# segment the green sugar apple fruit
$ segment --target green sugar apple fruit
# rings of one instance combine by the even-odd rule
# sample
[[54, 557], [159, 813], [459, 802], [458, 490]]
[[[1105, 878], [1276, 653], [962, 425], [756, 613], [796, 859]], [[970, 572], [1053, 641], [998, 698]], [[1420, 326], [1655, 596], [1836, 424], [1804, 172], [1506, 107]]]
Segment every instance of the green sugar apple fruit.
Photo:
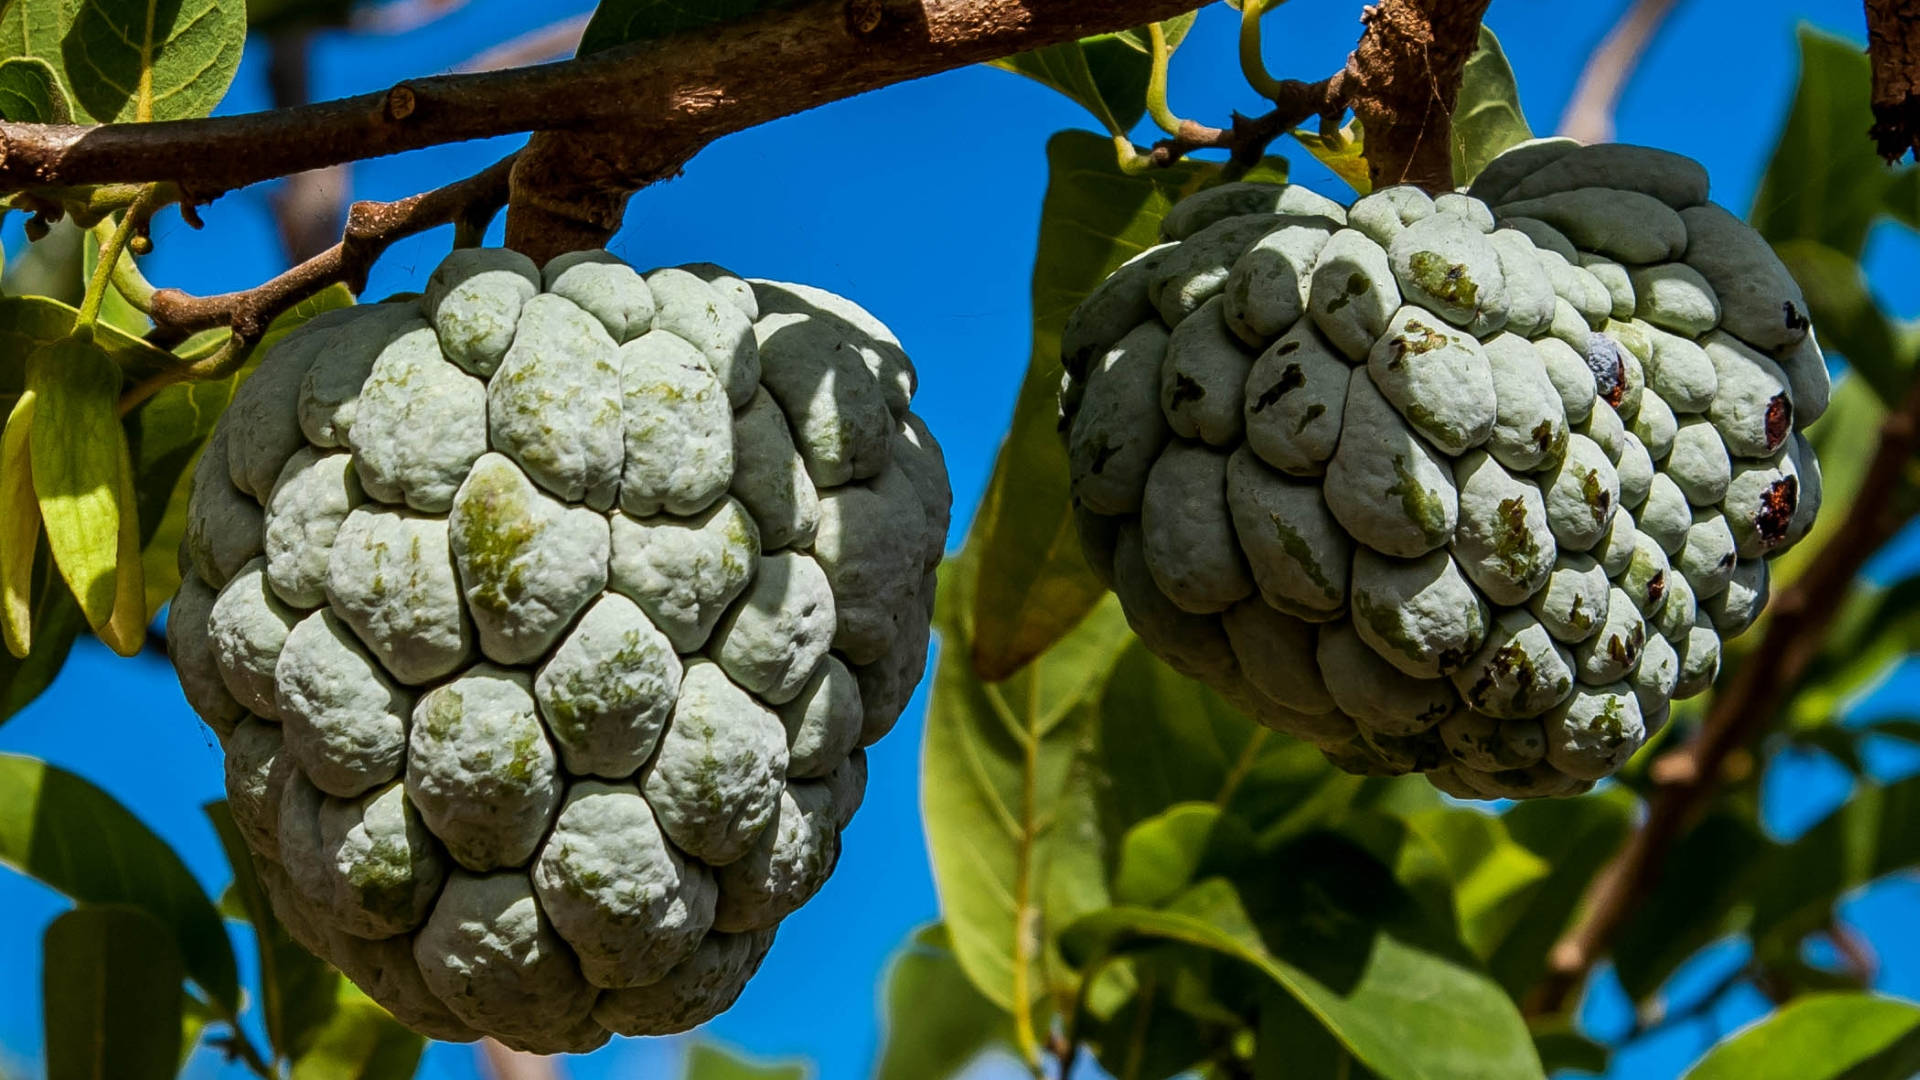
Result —
[[1134, 631], [1158, 655], [1270, 727], [1316, 743], [1339, 768], [1369, 775], [1425, 773], [1438, 788], [1466, 799], [1575, 795], [1615, 771], [1668, 720], [1671, 701], [1706, 690], [1718, 670], [1721, 641], [1751, 627], [1767, 600], [1767, 561], [1805, 536], [1820, 505], [1820, 469], [1801, 430], [1826, 410], [1830, 383], [1800, 289], [1760, 235], [1708, 198], [1708, 177], [1696, 162], [1659, 150], [1554, 139], [1519, 145], [1490, 164], [1468, 191], [1432, 196], [1409, 186], [1374, 192], [1346, 208], [1297, 187], [1232, 182], [1187, 197], [1163, 221], [1164, 243], [1128, 262], [1085, 299], [1064, 326], [1061, 407], [1078, 531], [1090, 563], [1118, 595]]
[[909, 407], [916, 374], [894, 335], [859, 306], [810, 287], [741, 279], [706, 264], [639, 273], [604, 251], [565, 254], [541, 268], [513, 250], [456, 250], [432, 274], [424, 295], [325, 313], [281, 340], [240, 388], [196, 468], [168, 643], [187, 698], [224, 746], [230, 807], [277, 915], [293, 935], [413, 1028], [438, 1039], [494, 1038], [533, 1052], [586, 1051], [617, 1034], [681, 1032], [728, 1008], [760, 963], [779, 923], [823, 886], [866, 783], [865, 747], [888, 733], [922, 674], [951, 497], [940, 449]]

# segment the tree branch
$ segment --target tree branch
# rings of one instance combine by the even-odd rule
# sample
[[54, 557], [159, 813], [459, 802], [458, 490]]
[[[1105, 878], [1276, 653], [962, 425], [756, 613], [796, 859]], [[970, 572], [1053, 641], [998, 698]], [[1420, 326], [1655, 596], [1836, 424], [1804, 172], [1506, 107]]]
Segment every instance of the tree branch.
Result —
[[1872, 108], [1876, 121], [1870, 132], [1882, 157], [1892, 164], [1911, 151], [1920, 157], [1920, 0], [1865, 0], [1872, 79]]
[[[170, 180], [201, 202], [246, 184], [326, 166], [464, 140], [540, 130], [515, 177], [515, 240], [533, 255], [602, 243], [616, 226], [629, 191], [672, 174], [701, 147], [720, 136], [875, 88], [1096, 33], [1133, 27], [1182, 13], [1192, 0], [1113, 0], [1095, 6], [1066, 0], [818, 0], [690, 33], [552, 64], [501, 71], [410, 79], [381, 92], [289, 109], [219, 118], [83, 127], [0, 123], [0, 189]], [[578, 152], [581, 168], [566, 164]]]
[[1583, 905], [1580, 920], [1552, 947], [1548, 973], [1526, 1002], [1531, 1016], [1560, 1013], [1658, 880], [1674, 841], [1691, 827], [1720, 783], [1729, 757], [1764, 734], [1820, 652], [1836, 614], [1864, 564], [1915, 515], [1896, 498], [1907, 486], [1905, 473], [1920, 443], [1920, 381], [1916, 381], [1902, 403], [1883, 420], [1878, 447], [1846, 518], [1795, 582], [1773, 598], [1761, 641], [1729, 684], [1716, 694], [1697, 734], [1686, 744], [1652, 763], [1649, 775], [1656, 785], [1644, 822], [1595, 879]]
[[1436, 193], [1452, 189], [1451, 118], [1465, 64], [1477, 45], [1480, 22], [1491, 0], [1384, 0], [1365, 9], [1361, 20], [1366, 29], [1342, 72], [1334, 77], [1331, 94], [1349, 106], [1364, 127], [1370, 177], [1374, 188], [1409, 182]]
[[1587, 144], [1611, 141], [1615, 132], [1615, 112], [1621, 95], [1646, 50], [1679, 0], [1635, 0], [1589, 59], [1560, 121], [1560, 133]]

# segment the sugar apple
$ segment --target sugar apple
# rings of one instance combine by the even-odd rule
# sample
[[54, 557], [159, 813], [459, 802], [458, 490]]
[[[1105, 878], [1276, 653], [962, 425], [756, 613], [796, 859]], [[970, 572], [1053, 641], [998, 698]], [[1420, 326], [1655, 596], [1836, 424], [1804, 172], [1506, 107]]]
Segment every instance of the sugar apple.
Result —
[[167, 619], [170, 651], [188, 700], [224, 745], [229, 805], [277, 914], [294, 936], [415, 1029], [442, 1040], [492, 1036], [533, 1052], [588, 1051], [610, 1035], [684, 1031], [727, 1008], [759, 965], [779, 923], [822, 887], [865, 787], [865, 747], [889, 732], [924, 670], [936, 566], [945, 545], [951, 496], [940, 448], [910, 408], [915, 372], [894, 335], [858, 305], [810, 287], [742, 279], [708, 264], [639, 273], [605, 251], [565, 254], [541, 268], [513, 250], [456, 250], [433, 272], [423, 295], [325, 313], [279, 341], [236, 394], [193, 474], [179, 590]]
[[1826, 409], [1830, 383], [1800, 289], [1758, 234], [1708, 198], [1708, 175], [1695, 161], [1655, 149], [1554, 140], [1519, 145], [1491, 163], [1467, 191], [1432, 196], [1408, 186], [1374, 192], [1346, 208], [1297, 186], [1233, 182], [1192, 194], [1163, 219], [1164, 242], [1125, 264], [1085, 299], [1064, 326], [1061, 409], [1078, 531], [1090, 563], [1118, 595], [1133, 629], [1152, 651], [1270, 727], [1315, 742], [1340, 769], [1377, 776], [1424, 772], [1439, 789], [1467, 799], [1578, 794], [1617, 769], [1669, 719], [1670, 700], [1701, 693], [1716, 676], [1722, 639], [1746, 631], [1767, 601], [1767, 561], [1806, 535], [1820, 504], [1820, 468], [1801, 430]]

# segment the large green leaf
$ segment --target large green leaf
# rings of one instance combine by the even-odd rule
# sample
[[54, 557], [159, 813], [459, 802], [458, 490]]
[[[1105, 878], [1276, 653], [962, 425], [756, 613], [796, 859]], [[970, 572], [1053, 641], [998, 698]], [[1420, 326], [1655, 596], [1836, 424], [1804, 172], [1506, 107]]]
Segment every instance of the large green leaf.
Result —
[[1065, 943], [1067, 955], [1084, 961], [1140, 941], [1174, 941], [1218, 952], [1252, 966], [1288, 993], [1363, 1064], [1388, 1080], [1537, 1078], [1543, 1075], [1532, 1041], [1514, 1003], [1422, 906], [1397, 885], [1388, 869], [1362, 849], [1333, 834], [1315, 832], [1296, 839], [1243, 866], [1234, 883], [1218, 878], [1203, 882], [1166, 910], [1119, 906], [1091, 913], [1068, 928]]
[[121, 377], [112, 360], [89, 339], [65, 338], [37, 348], [27, 360], [27, 387], [33, 394], [34, 417], [30, 438], [33, 483], [48, 544], [57, 565], [92, 628], [102, 628], [114, 611], [120, 522], [119, 493], [123, 437], [116, 413]]
[[61, 42], [82, 0], [8, 0], [0, 5], [0, 57], [34, 58], [46, 63], [60, 81], [65, 79]]
[[1490, 161], [1509, 148], [1534, 136], [1522, 110], [1513, 71], [1494, 32], [1482, 25], [1477, 46], [1465, 66], [1452, 118], [1451, 153], [1455, 184], [1468, 185]]
[[1553, 869], [1544, 858], [1512, 839], [1503, 819], [1467, 808], [1435, 808], [1405, 817], [1406, 826], [1428, 844], [1444, 870], [1462, 941], [1481, 959], [1489, 958], [1497, 946], [1529, 913], [1539, 888]]
[[306, 1054], [341, 1005], [342, 976], [293, 940], [275, 917], [256, 876], [251, 855], [230, 814], [225, 801], [215, 801], [203, 807], [217, 833], [234, 874], [230, 892], [253, 931], [258, 952], [260, 1007], [269, 1042], [279, 1056], [295, 1060]]
[[[992, 61], [990, 65], [1030, 78], [1070, 98], [1088, 110], [1104, 126], [1121, 131], [1131, 130], [1146, 112], [1146, 94], [1151, 72], [1151, 47], [1147, 30], [1138, 29], [1097, 35]], [[1193, 23], [1193, 13], [1166, 20], [1161, 26], [1170, 51], [1177, 47]], [[1112, 156], [1112, 145], [1109, 141], [1106, 152]]]
[[85, 904], [120, 904], [142, 908], [168, 929], [178, 946], [189, 977], [230, 1013], [237, 1011], [239, 994], [233, 956], [221, 918], [176, 852], [108, 794], [72, 773], [30, 757], [0, 753], [0, 861]]
[[970, 671], [972, 563], [964, 558], [951, 565], [940, 593], [941, 644], [924, 744], [923, 801], [934, 873], [955, 955], [964, 971], [987, 998], [1006, 1011], [1025, 1007], [1049, 988], [1042, 967], [1058, 924], [1104, 901], [1104, 876], [1097, 862], [1076, 859], [1097, 836], [1081, 832], [1093, 819], [1078, 763], [1094, 734], [1093, 723], [1107, 675], [1129, 639], [1116, 602], [1107, 601], [1045, 655], [1002, 683], [982, 683]]
[[1920, 1008], [1907, 1002], [1861, 994], [1819, 994], [1797, 998], [1767, 1018], [1740, 1031], [1715, 1047], [1686, 1075], [1685, 1080], [1906, 1080], [1920, 1070]]
[[917, 930], [891, 963], [883, 999], [885, 1029], [876, 1080], [946, 1080], [961, 1073], [979, 1055], [992, 1049], [1012, 1046], [1013, 1038], [1010, 1016], [978, 992], [960, 968], [944, 926], [936, 923]]
[[[71, 122], [71, 113], [57, 73], [52, 66], [42, 58], [30, 56], [13, 56], [0, 62], [0, 118], [13, 122], [48, 124]], [[23, 0], [12, 0], [17, 4]]]
[[1078, 622], [1106, 590], [1083, 560], [1073, 521], [1065, 449], [1057, 429], [1057, 396], [1063, 371], [1059, 355], [1061, 330], [1074, 307], [1118, 266], [1159, 241], [1159, 223], [1174, 201], [1217, 173], [1217, 166], [1189, 163], [1135, 177], [1119, 170], [1110, 141], [1087, 132], [1066, 130], [1048, 143], [1049, 183], [1043, 206], [1032, 285], [1033, 347], [1012, 420], [969, 538], [980, 568], [972, 616], [977, 629], [971, 649], [975, 670], [987, 680], [1003, 679], [1049, 647]]
[[61, 52], [74, 99], [90, 118], [99, 122], [143, 122], [208, 116], [223, 97], [239, 65], [246, 34], [245, 0], [83, 0], [62, 38]]
[[[1875, 121], [1870, 108], [1870, 72], [1867, 54], [1856, 44], [1803, 24], [1799, 32], [1800, 76], [1791, 110], [1755, 197], [1750, 220], [1774, 244], [1796, 239], [1816, 241], [1848, 257], [1859, 258], [1873, 220], [1895, 208], [1890, 198], [1907, 189], [1895, 181], [1913, 170], [1890, 170], [1880, 159], [1866, 133]], [[1913, 207], [1900, 207], [1901, 216], [1911, 220]]]
[[577, 54], [582, 56], [616, 46], [706, 29], [762, 11], [797, 6], [806, 0], [601, 0], [585, 29]]
[[120, 905], [82, 906], [58, 916], [44, 934], [42, 971], [47, 1080], [171, 1080], [179, 1066], [183, 1031], [182, 957], [167, 927], [141, 908]]
[[807, 1080], [808, 1068], [802, 1063], [760, 1064], [744, 1058], [729, 1050], [711, 1043], [694, 1043], [688, 1050], [683, 1080]]

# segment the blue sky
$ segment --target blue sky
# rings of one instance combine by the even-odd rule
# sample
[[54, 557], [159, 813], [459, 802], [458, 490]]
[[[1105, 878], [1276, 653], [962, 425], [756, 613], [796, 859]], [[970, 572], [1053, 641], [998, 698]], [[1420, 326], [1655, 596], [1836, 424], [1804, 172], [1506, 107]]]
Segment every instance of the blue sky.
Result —
[[[807, 282], [853, 297], [893, 327], [916, 359], [922, 379], [916, 407], [945, 444], [955, 491], [957, 545], [986, 481], [1029, 351], [1028, 278], [1045, 180], [1043, 142], [1055, 129], [1088, 124], [1076, 107], [1024, 79], [975, 68], [874, 93], [722, 140], [693, 160], [683, 177], [638, 195], [612, 249], [639, 265], [716, 261], [747, 274]], [[865, 1075], [878, 1041], [876, 994], [890, 952], [915, 927], [938, 916], [917, 798], [923, 694], [894, 733], [874, 750], [868, 802], [850, 829], [839, 871], [818, 898], [786, 922], [773, 953], [738, 1005], [708, 1028], [712, 1036], [765, 1057], [808, 1056], [826, 1079]], [[1687, 0], [1622, 100], [1618, 138], [1684, 151], [1709, 165], [1718, 200], [1745, 210], [1790, 97], [1796, 66], [1793, 28], [1803, 20], [1864, 41], [1859, 0]], [[224, 886], [228, 871], [199, 805], [222, 794], [218, 750], [180, 699], [164, 659], [119, 660], [91, 641], [81, 644], [53, 691], [0, 729], [0, 750], [42, 755], [109, 789], [175, 845], [212, 893]], [[403, 76], [453, 68], [489, 45], [586, 6], [475, 0], [449, 17], [399, 38], [323, 40], [316, 57], [317, 92], [330, 97], [377, 88]], [[1551, 131], [1584, 61], [1625, 1], [1495, 0], [1488, 20], [1507, 44], [1534, 128]], [[209, 229], [195, 234], [170, 215], [156, 225], [149, 277], [204, 293], [248, 287], [280, 268], [264, 188], [230, 195], [204, 210]], [[0, 873], [0, 1073], [39, 1073], [38, 935], [65, 902], [31, 881]], [[1219, 6], [1206, 12], [1174, 63], [1173, 108], [1208, 122], [1259, 105], [1231, 63], [1233, 16]], [[1268, 21], [1269, 64], [1279, 75], [1315, 78], [1337, 69], [1357, 34], [1358, 0], [1293, 0]], [[1888, 990], [1920, 997], [1920, 941], [1908, 927], [1917, 885], [1900, 879], [1850, 901], [1846, 914], [1872, 935]], [[512, 148], [506, 141], [455, 146], [354, 166], [353, 191], [361, 198], [398, 198], [478, 170]], [[1765, 1002], [1737, 995], [1703, 1021], [1622, 1053], [1614, 1077], [1674, 1077], [1715, 1034], [1759, 1014]], [[1768, 821], [1785, 833], [1804, 826], [1844, 796], [1846, 780], [1832, 764], [1806, 758], [1769, 780]], [[1890, 230], [1876, 236], [1870, 259], [1877, 291], [1894, 311], [1920, 314], [1919, 245]], [[567, 1067], [579, 1079], [666, 1075], [681, 1049], [673, 1040], [624, 1040]], [[372, 295], [417, 287], [451, 240], [445, 229], [394, 247], [373, 273]], [[1700, 958], [1675, 981], [1679, 1001], [1740, 959], [1730, 945]], [[470, 1048], [435, 1047], [421, 1076], [443, 1080], [475, 1076]], [[266, 96], [257, 55], [247, 61], [223, 112], [261, 108]], [[1586, 1013], [1596, 1032], [1617, 1034], [1627, 1020], [1603, 982]], [[1345, 187], [1296, 150], [1295, 180], [1344, 199]], [[244, 1075], [203, 1053], [190, 1072], [200, 1078]], [[1888, 749], [1884, 769], [1909, 772], [1914, 765]]]

